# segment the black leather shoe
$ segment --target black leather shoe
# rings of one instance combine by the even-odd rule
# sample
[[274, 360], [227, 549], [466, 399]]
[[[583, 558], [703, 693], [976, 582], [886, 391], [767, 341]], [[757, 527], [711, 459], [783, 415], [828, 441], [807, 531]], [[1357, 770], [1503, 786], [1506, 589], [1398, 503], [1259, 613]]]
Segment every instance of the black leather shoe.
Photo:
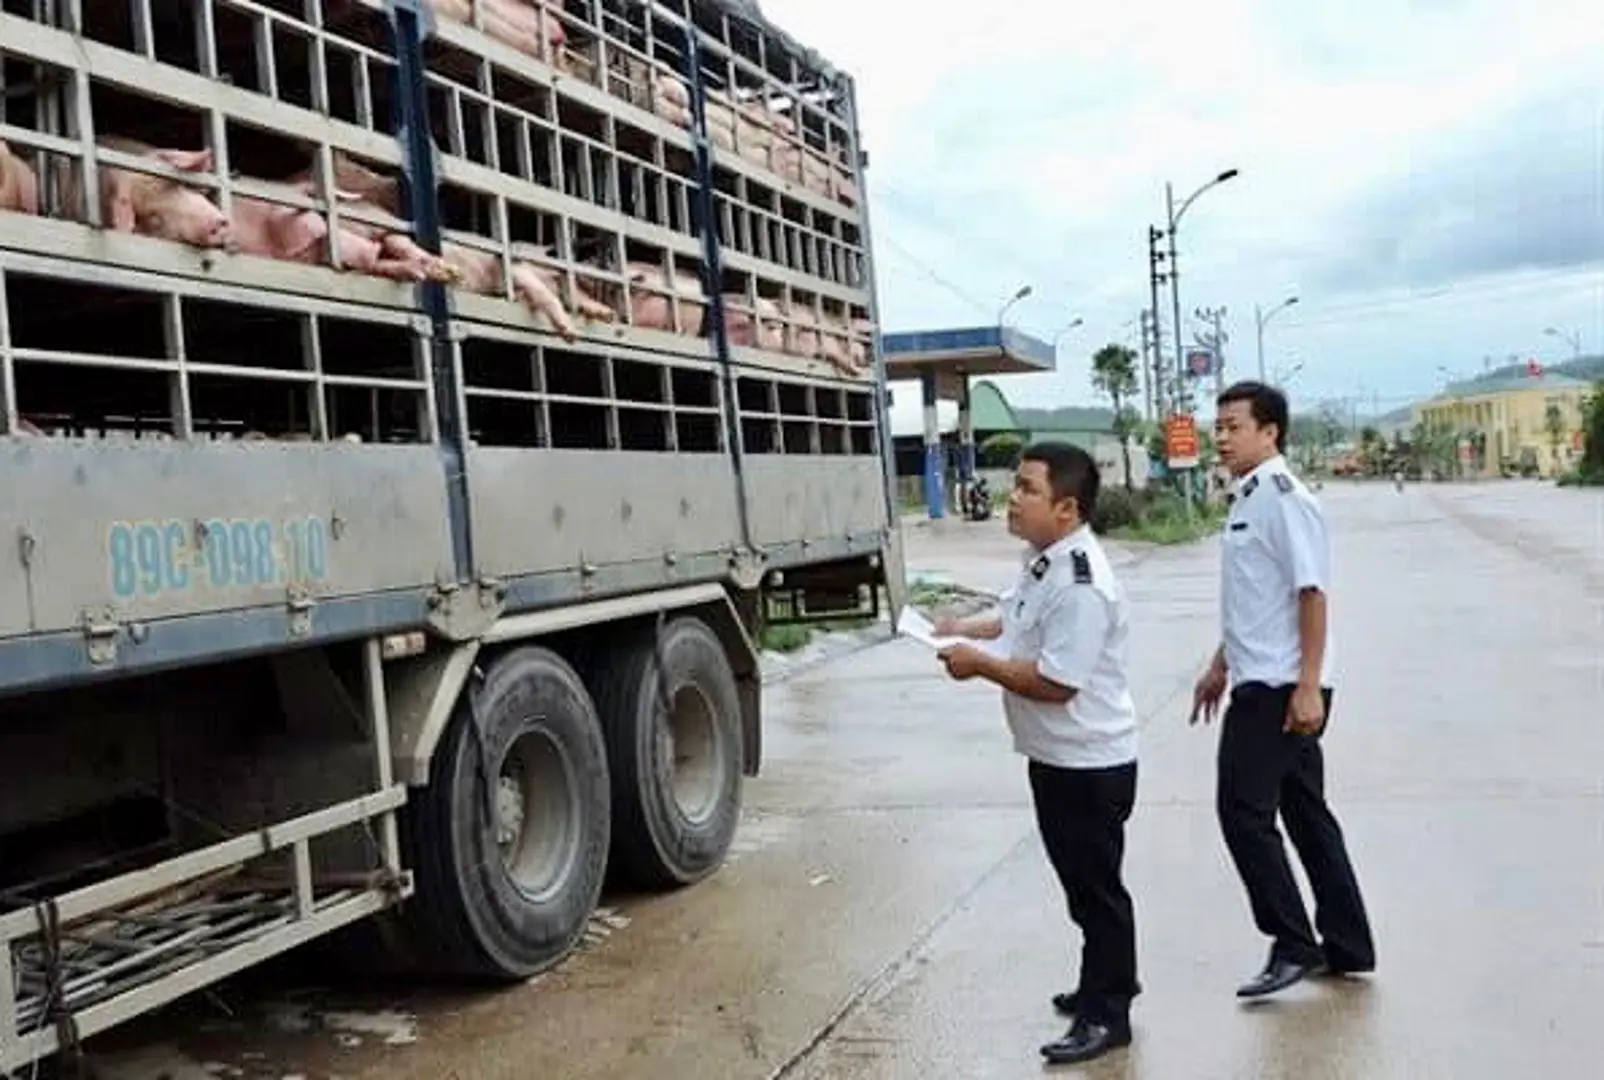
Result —
[[1078, 993], [1074, 992], [1054, 994], [1051, 1000], [1053, 1008], [1061, 1015], [1072, 1018], [1078, 1013]]
[[1133, 1041], [1128, 1027], [1114, 1028], [1079, 1018], [1060, 1040], [1043, 1045], [1040, 1049], [1048, 1064], [1071, 1064], [1089, 1061], [1102, 1056], [1114, 1049], [1128, 1045]]
[[1237, 993], [1238, 998], [1256, 998], [1272, 994], [1287, 988], [1310, 976], [1322, 973], [1325, 967], [1323, 963], [1303, 963], [1277, 959], [1272, 959], [1266, 967], [1252, 979], [1238, 988]]
[[1345, 957], [1333, 956], [1328, 952], [1322, 974], [1334, 977], [1344, 977], [1372, 973], [1375, 969], [1374, 960], [1362, 961], [1351, 960]]

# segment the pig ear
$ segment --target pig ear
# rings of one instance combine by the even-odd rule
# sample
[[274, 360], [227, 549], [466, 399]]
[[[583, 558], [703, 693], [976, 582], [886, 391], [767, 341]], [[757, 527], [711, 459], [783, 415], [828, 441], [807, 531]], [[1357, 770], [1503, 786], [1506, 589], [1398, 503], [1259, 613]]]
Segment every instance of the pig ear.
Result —
[[192, 172], [212, 171], [215, 167], [215, 156], [211, 149], [194, 151], [162, 149], [155, 152], [161, 160], [181, 171]]

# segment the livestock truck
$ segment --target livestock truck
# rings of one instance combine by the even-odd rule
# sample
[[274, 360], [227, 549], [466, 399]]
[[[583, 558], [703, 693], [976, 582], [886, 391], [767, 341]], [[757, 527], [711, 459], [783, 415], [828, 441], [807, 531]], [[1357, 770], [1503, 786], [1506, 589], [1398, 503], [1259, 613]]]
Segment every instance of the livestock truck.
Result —
[[759, 639], [769, 625], [894, 611], [902, 582], [853, 80], [734, 0], [0, 0], [0, 951], [0, 1076], [58, 1054], [107, 1029], [317, 937], [375, 945], [419, 970], [516, 981], [559, 962], [579, 941], [606, 878], [671, 889], [709, 876], [724, 860], [762, 744]]

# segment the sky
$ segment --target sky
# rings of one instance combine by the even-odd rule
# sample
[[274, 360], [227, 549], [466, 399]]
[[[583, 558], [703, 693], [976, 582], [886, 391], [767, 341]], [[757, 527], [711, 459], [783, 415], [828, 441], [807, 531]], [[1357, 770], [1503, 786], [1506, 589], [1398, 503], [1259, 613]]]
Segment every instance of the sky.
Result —
[[[1176, 230], [1184, 341], [1202, 328], [1196, 309], [1225, 307], [1227, 379], [1257, 375], [1255, 304], [1267, 310], [1298, 296], [1265, 327], [1265, 368], [1299, 402], [1359, 397], [1366, 412], [1394, 409], [1512, 357], [1553, 363], [1571, 356], [1572, 345], [1544, 328], [1580, 335], [1584, 355], [1604, 351], [1604, 23], [1571, 0], [1220, 0], [1192, 5], [1156, 0], [1087, 5], [1051, 0], [1000, 0], [946, 9], [913, 0], [759, 0], [764, 14], [857, 80], [881, 325], [887, 331], [994, 324], [1005, 301], [1027, 283], [1033, 294], [1008, 310], [1007, 322], [1060, 345], [1055, 374], [1008, 377], [1002, 388], [1017, 405], [1094, 404], [1089, 356], [1107, 342], [1137, 344], [1137, 312], [1148, 303], [1146, 227], [1164, 225], [1166, 181], [1179, 202], [1227, 168], [1241, 175], [1199, 195]], [[1172, 322], [1167, 292], [1159, 300], [1168, 343]]]

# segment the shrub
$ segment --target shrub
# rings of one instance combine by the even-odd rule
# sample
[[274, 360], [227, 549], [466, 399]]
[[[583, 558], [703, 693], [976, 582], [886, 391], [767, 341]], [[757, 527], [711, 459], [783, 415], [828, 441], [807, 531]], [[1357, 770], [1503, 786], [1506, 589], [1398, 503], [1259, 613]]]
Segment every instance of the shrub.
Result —
[[1093, 531], [1101, 535], [1107, 535], [1115, 530], [1129, 527], [1137, 523], [1142, 517], [1150, 498], [1146, 491], [1127, 491], [1122, 487], [1111, 487], [1102, 489], [1098, 496], [1097, 505], [1091, 521]]
[[1020, 435], [1009, 432], [1003, 432], [991, 436], [982, 442], [979, 448], [982, 465], [988, 468], [1003, 469], [1013, 469], [1018, 466], [1020, 456], [1024, 448], [1024, 441]]

